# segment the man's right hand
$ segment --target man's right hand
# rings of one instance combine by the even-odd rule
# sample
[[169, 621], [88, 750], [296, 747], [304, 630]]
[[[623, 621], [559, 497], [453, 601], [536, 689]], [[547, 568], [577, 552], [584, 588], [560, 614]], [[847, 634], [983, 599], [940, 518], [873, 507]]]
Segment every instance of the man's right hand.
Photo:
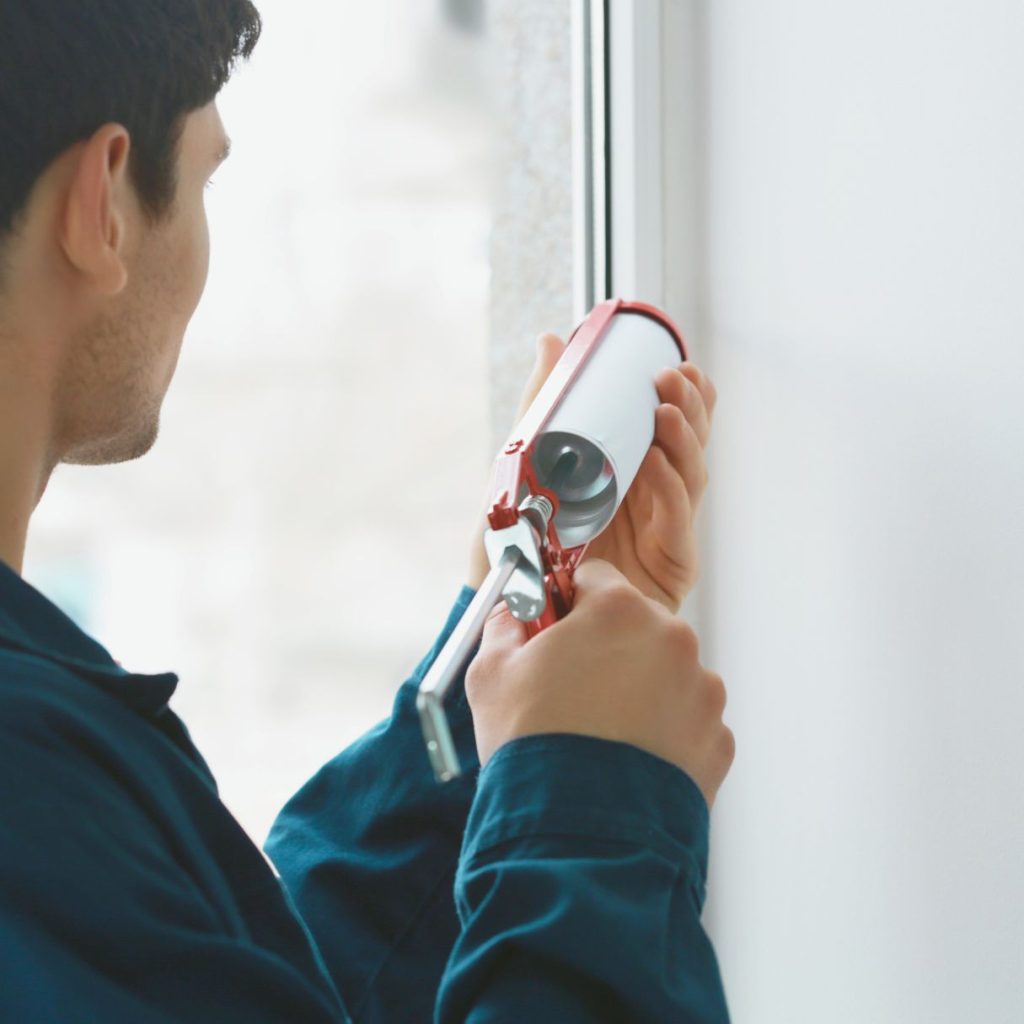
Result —
[[502, 600], [487, 619], [479, 651], [466, 673], [466, 691], [472, 712], [481, 766], [503, 745], [522, 736], [550, 733], [575, 733], [631, 744], [678, 766], [695, 781], [710, 808], [736, 754], [733, 732], [721, 722], [727, 694], [721, 677], [704, 669], [698, 659], [698, 637], [688, 625], [656, 601], [643, 595], [610, 562], [593, 558], [580, 563], [574, 574], [575, 597], [571, 612], [527, 642], [526, 627], [512, 616]]

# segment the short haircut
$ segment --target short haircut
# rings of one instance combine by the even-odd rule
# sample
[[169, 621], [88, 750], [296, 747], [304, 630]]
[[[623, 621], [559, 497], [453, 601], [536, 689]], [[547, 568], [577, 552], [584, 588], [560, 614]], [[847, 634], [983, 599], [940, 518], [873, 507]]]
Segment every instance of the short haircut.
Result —
[[212, 102], [228, 79], [239, 57], [249, 58], [261, 32], [260, 16], [250, 0], [0, 0], [0, 245], [13, 230], [38, 178], [60, 154], [110, 121], [124, 125], [132, 140], [128, 169], [145, 213], [153, 224], [169, 211], [177, 192], [177, 157], [186, 115]]

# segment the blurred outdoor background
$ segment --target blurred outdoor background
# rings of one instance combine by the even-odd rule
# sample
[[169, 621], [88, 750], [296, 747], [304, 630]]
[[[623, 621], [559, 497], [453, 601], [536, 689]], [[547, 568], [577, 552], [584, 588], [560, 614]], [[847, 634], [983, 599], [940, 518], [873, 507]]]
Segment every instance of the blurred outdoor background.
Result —
[[225, 801], [259, 844], [281, 805], [319, 766], [388, 713], [395, 692], [429, 648], [466, 577], [470, 541], [493, 459], [488, 388], [490, 246], [495, 159], [494, 81], [481, 11], [475, 2], [393, 0], [343, 5], [322, 0], [258, 0], [265, 32], [251, 62], [240, 67], [218, 101], [234, 150], [206, 195], [213, 255], [206, 292], [186, 338], [154, 451], [136, 463], [104, 468], [59, 467], [33, 521], [24, 573], [133, 671], [179, 673], [174, 707], [211, 765]]

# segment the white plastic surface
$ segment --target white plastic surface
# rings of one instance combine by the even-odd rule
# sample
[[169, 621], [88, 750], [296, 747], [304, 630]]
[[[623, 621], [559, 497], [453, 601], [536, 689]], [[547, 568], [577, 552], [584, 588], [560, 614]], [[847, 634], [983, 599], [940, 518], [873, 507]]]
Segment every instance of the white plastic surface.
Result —
[[655, 320], [637, 313], [619, 313], [538, 439], [533, 462], [541, 480], [562, 451], [569, 447], [581, 455], [581, 462], [564, 487], [558, 489], [562, 504], [554, 522], [563, 547], [572, 547], [589, 542], [608, 525], [632, 483], [653, 440], [656, 409], [660, 402], [655, 384], [657, 373], [667, 367], [678, 366], [682, 358], [673, 336]]

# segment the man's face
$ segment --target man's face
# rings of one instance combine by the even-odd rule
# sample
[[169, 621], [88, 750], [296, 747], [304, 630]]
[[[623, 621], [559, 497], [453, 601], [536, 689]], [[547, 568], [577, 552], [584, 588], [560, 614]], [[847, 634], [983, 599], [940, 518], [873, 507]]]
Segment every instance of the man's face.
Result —
[[157, 440], [161, 405], [175, 370], [185, 332], [205, 287], [209, 261], [209, 238], [203, 191], [225, 152], [227, 138], [216, 107], [213, 103], [187, 116], [181, 140], [177, 189], [173, 208], [155, 227], [146, 223], [133, 191], [126, 212], [124, 260], [128, 276], [124, 289], [114, 297], [106, 299], [70, 339], [57, 388], [55, 406], [61, 417], [54, 436], [63, 462], [79, 464], [106, 464], [130, 460], [145, 454]]

